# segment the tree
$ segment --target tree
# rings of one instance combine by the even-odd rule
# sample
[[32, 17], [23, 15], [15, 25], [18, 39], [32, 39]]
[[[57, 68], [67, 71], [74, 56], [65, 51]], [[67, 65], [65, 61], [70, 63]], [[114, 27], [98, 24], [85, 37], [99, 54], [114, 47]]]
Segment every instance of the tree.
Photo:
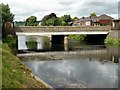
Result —
[[56, 18], [54, 22], [55, 23], [54, 26], [61, 26], [62, 25], [62, 21], [61, 18]]
[[49, 25], [54, 26], [55, 17], [56, 19], [57, 17], [55, 13], [50, 13], [52, 14], [46, 15], [44, 16], [41, 22], [41, 25], [44, 26], [51, 26]]
[[75, 17], [71, 19], [73, 20], [71, 21], [78, 20], [78, 17]]
[[[9, 30], [13, 27], [9, 28], [7, 28], [5, 27], [11, 25], [10, 23], [6, 23], [7, 22], [12, 22], [14, 18], [14, 14], [12, 13], [11, 12], [8, 4], [6, 4], [6, 5], [2, 3], [1, 5], [0, 3], [0, 8], [1, 12], [0, 13], [2, 16], [0, 16], [0, 19], [2, 19], [0, 25], [0, 29], [2, 26], [2, 38], [4, 38], [8, 33], [11, 34], [13, 32], [8, 32], [8, 30]], [[5, 22], [6, 24], [5, 26]]]
[[55, 15], [57, 14], [54, 13], [50, 13], [52, 14], [46, 15], [44, 16], [41, 22], [41, 25], [44, 26], [60, 26], [62, 22], [60, 18]]
[[54, 17], [51, 18], [46, 21], [46, 25], [49, 26], [54, 26], [55, 24], [55, 22], [54, 22], [56, 18]]
[[94, 12], [89, 15], [91, 16], [96, 16], [96, 13]]
[[72, 21], [72, 20], [70, 15], [65, 15], [61, 17], [62, 22], [62, 26], [68, 26], [70, 24], [68, 23]]
[[70, 24], [68, 23], [72, 21], [72, 20], [70, 15], [65, 15], [61, 17], [57, 17], [55, 13], [50, 13], [52, 14], [46, 15], [44, 16], [41, 22], [41, 25], [44, 26], [62, 26], [60, 25], [64, 26], [68, 26]]
[[0, 8], [3, 8], [1, 9], [2, 11], [2, 21], [3, 23], [7, 21], [13, 21], [14, 17], [14, 14], [12, 13], [11, 12], [8, 4], [4, 5], [3, 2], [1, 5], [0, 3]]
[[71, 22], [71, 20], [72, 20], [70, 15], [65, 15], [61, 17], [62, 20], [66, 22]]
[[30, 17], [26, 19], [25, 24], [25, 26], [37, 26], [37, 18], [34, 16], [30, 16]]

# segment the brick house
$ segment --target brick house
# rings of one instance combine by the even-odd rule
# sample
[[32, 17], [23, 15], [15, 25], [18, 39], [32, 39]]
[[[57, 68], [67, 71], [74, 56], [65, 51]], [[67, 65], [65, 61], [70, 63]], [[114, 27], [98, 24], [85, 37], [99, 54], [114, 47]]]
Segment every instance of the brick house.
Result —
[[101, 14], [103, 15], [98, 16], [99, 21], [101, 25], [111, 25], [111, 23], [114, 18], [111, 17], [105, 14]]

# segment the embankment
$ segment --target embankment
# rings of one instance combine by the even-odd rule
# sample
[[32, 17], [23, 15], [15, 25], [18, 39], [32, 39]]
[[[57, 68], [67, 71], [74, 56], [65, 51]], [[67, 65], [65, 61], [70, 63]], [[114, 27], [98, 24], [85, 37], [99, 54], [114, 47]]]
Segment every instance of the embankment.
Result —
[[2, 41], [4, 42], [0, 47], [1, 49], [2, 47], [2, 88], [50, 88], [41, 81], [36, 79], [35, 76], [31, 75], [31, 70], [27, 68], [28, 67], [23, 64], [22, 63], [20, 59], [16, 57], [15, 53], [14, 55], [15, 51], [15, 39], [11, 36], [9, 37], [5, 40]]

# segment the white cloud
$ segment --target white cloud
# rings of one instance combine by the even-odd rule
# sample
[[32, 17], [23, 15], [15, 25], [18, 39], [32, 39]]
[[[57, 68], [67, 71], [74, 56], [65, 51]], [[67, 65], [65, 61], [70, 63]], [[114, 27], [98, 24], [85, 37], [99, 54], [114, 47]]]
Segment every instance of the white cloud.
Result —
[[[30, 16], [34, 15], [39, 19], [37, 20], [41, 20], [44, 15], [47, 15], [51, 13], [55, 13], [58, 15], [56, 16], [61, 16], [66, 14], [70, 14], [71, 16], [75, 16], [80, 17], [88, 15], [92, 12], [96, 12], [98, 15], [103, 13], [107, 13], [107, 14], [111, 15], [116, 18], [118, 16], [117, 13], [117, 5], [116, 5], [119, 0], [105, 0], [107, 1], [103, 0], [100, 1], [96, 0], [92, 0], [92, 2], [88, 0], [75, 0], [77, 1], [73, 0], [23, 0], [25, 1], [21, 0], [1, 0], [0, 3], [8, 4], [6, 3], [8, 3], [11, 9], [11, 10], [15, 15], [15, 20], [23, 20], [29, 17]], [[101, 3], [101, 2], [105, 2], [104, 5], [100, 4], [98, 4]], [[117, 3], [112, 5], [112, 4], [109, 2]], [[97, 5], [97, 3], [95, 2], [99, 2]], [[109, 4], [110, 3], [110, 6]]]

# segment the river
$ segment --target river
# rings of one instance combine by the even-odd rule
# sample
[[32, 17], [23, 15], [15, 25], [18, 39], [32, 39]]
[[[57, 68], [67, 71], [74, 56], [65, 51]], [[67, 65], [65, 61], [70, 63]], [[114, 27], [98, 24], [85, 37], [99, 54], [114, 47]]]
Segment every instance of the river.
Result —
[[[118, 86], [118, 63], [120, 59], [119, 58], [119, 54], [118, 52], [120, 49], [115, 47], [108, 47], [102, 44], [97, 44], [97, 45], [93, 43], [91, 44], [82, 43], [78, 41], [70, 40], [69, 39], [69, 43], [65, 45], [55, 44], [57, 45], [52, 45], [49, 38], [48, 37], [38, 36], [28, 37], [30, 36], [24, 37], [26, 36], [19, 36], [18, 39], [18, 44], [19, 54], [24, 55], [20, 57], [24, 64], [25, 64], [31, 69], [33, 74], [34, 74], [44, 81], [50, 85], [55, 88], [117, 88]], [[35, 53], [34, 55], [30, 56], [29, 53]], [[28, 52], [28, 56], [27, 54]]]

